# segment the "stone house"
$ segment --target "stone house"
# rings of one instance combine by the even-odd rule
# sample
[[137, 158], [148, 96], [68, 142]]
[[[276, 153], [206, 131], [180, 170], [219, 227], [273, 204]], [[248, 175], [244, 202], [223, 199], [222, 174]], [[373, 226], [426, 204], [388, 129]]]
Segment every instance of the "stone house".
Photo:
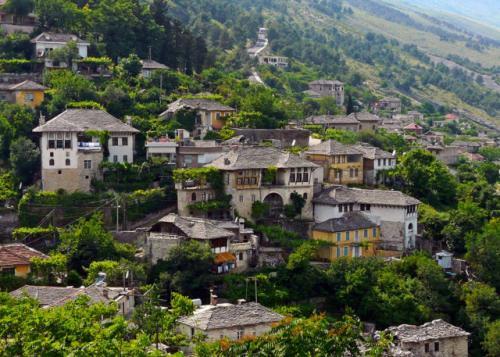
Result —
[[209, 131], [222, 129], [225, 124], [225, 118], [236, 112], [234, 108], [222, 104], [214, 100], [198, 98], [193, 98], [189, 99], [185, 98], [181, 98], [171, 103], [165, 111], [161, 113], [159, 117], [162, 119], [171, 119], [179, 110], [191, 110], [196, 112], [195, 124], [195, 128], [192, 134], [193, 137], [204, 137]]
[[421, 126], [415, 123], [410, 123], [412, 124], [409, 124], [403, 128], [403, 131], [407, 134], [415, 136], [419, 136], [422, 135], [424, 128]]
[[327, 140], [318, 145], [313, 146], [304, 152], [304, 156], [307, 160], [311, 161], [323, 167], [324, 173], [324, 181], [333, 184], [363, 184], [363, 152], [351, 145], [345, 145], [333, 140]]
[[309, 90], [305, 91], [304, 93], [309, 96], [315, 98], [327, 97], [331, 97], [335, 98], [337, 106], [342, 106], [344, 103], [344, 83], [336, 80], [327, 80], [322, 79], [313, 81], [308, 84]]
[[165, 159], [168, 163], [172, 163], [175, 167], [177, 158], [177, 151], [178, 143], [174, 140], [170, 139], [166, 137], [154, 138], [148, 138], [145, 144], [146, 150], [146, 154], [147, 158], [160, 158]]
[[309, 144], [310, 131], [302, 129], [261, 129], [239, 128], [233, 128], [235, 133], [235, 137], [225, 142], [227, 144], [232, 143], [236, 144], [257, 145], [265, 143], [271, 143], [278, 148], [283, 149], [295, 146], [302, 147], [307, 147]]
[[424, 116], [421, 112], [415, 111], [409, 111], [407, 114], [410, 120], [415, 121], [420, 121], [424, 120]]
[[9, 13], [1, 8], [6, 2], [6, 0], [0, 0], [0, 30], [8, 34], [19, 32], [28, 33], [28, 34], [32, 33], [35, 27], [36, 23], [36, 17], [34, 13], [30, 13], [26, 15], [20, 15]]
[[[238, 147], [226, 152], [220, 157], [206, 166], [218, 168], [223, 174], [224, 182], [224, 193], [231, 196], [230, 206], [239, 216], [250, 219], [254, 202], [259, 201], [265, 203], [270, 207], [270, 218], [277, 218], [283, 213], [285, 204], [292, 204], [292, 192], [304, 197], [305, 203], [301, 213], [301, 219], [313, 219], [312, 200], [315, 184], [323, 183], [322, 172], [317, 165], [294, 154], [271, 147], [255, 146], [253, 147]], [[214, 196], [214, 192], [209, 186], [196, 184], [178, 183], [176, 187], [178, 195], [178, 213], [184, 215], [190, 214], [188, 206], [200, 198], [205, 201]]]
[[209, 245], [215, 256], [213, 272], [219, 274], [231, 271], [245, 271], [256, 261], [258, 250], [258, 238], [250, 228], [246, 228], [243, 219], [235, 221], [220, 221], [191, 217], [185, 217], [171, 213], [161, 219], [150, 228], [146, 234], [144, 249], [147, 259], [155, 265], [159, 259], [165, 260], [171, 249], [188, 240], [194, 240]]
[[303, 121], [302, 125], [320, 125], [325, 130], [330, 128], [340, 130], [347, 130], [351, 131], [356, 132], [360, 130], [360, 123], [357, 119], [350, 116], [334, 115], [318, 115], [316, 116], [311, 116], [307, 118]]
[[58, 63], [50, 58], [50, 53], [54, 50], [64, 48], [70, 42], [76, 43], [79, 57], [84, 58], [88, 57], [88, 50], [90, 43], [81, 39], [77, 36], [72, 34], [68, 34], [47, 32], [43, 32], [30, 41], [35, 44], [35, 51], [36, 57], [45, 59], [45, 66], [49, 68], [54, 67], [66, 67], [69, 65], [65, 63]]
[[386, 111], [390, 113], [392, 115], [401, 113], [402, 107], [401, 99], [400, 98], [390, 97], [386, 97], [380, 100], [379, 100], [377, 104], [376, 105], [376, 109], [380, 111]]
[[10, 295], [17, 298], [27, 295], [32, 298], [38, 301], [42, 308], [49, 308], [61, 306], [76, 299], [80, 296], [88, 296], [91, 303], [102, 303], [109, 304], [114, 302], [118, 305], [118, 313], [126, 317], [131, 315], [135, 306], [135, 293], [134, 289], [119, 287], [109, 287], [102, 285], [94, 284], [87, 287], [38, 286], [26, 285], [18, 289], [11, 292]]
[[216, 298], [212, 296], [212, 305], [203, 305], [196, 309], [192, 315], [182, 317], [177, 320], [179, 332], [183, 333], [191, 339], [200, 334], [206, 336], [206, 341], [213, 342], [225, 338], [232, 340], [237, 340], [247, 337], [251, 337], [260, 336], [270, 331], [272, 327], [284, 319], [283, 316], [255, 302], [247, 302], [241, 301], [236, 305], [228, 303], [217, 304]]
[[468, 337], [470, 334], [462, 329], [440, 319], [418, 326], [405, 324], [397, 326], [389, 327], [386, 331], [391, 333], [394, 337], [393, 344], [389, 353], [392, 356], [406, 356], [423, 357], [427, 356], [444, 357], [468, 357]]
[[378, 224], [372, 220], [362, 212], [353, 211], [346, 213], [342, 216], [337, 218], [333, 218], [315, 225], [312, 230], [312, 239], [324, 241], [331, 243], [332, 245], [319, 248], [318, 257], [323, 260], [332, 261], [341, 257], [352, 257], [375, 256], [380, 242], [380, 228]]
[[47, 258], [46, 255], [24, 244], [16, 243], [10, 244], [0, 244], [0, 274], [13, 275], [17, 277], [26, 278], [31, 271], [31, 258], [37, 257], [42, 258]]
[[46, 87], [34, 82], [29, 80], [25, 80], [24, 82], [12, 84], [10, 83], [0, 83], [0, 100], [4, 100], [11, 103], [20, 105], [24, 105], [34, 109], [40, 106], [44, 99]]
[[389, 153], [379, 148], [363, 145], [358, 145], [354, 147], [363, 153], [363, 176], [364, 184], [371, 185], [383, 183], [385, 179], [384, 174], [385, 171], [393, 169], [396, 167], [396, 158], [395, 153]]
[[198, 168], [210, 163], [221, 156], [225, 148], [213, 140], [192, 140], [186, 139], [178, 142], [176, 158], [177, 166], [179, 168]]
[[288, 57], [283, 56], [271, 55], [262, 54], [257, 56], [258, 58], [258, 63], [261, 65], [269, 65], [277, 67], [284, 68], [288, 67]]
[[151, 59], [147, 59], [145, 60], [141, 60], [142, 67], [141, 72], [142, 77], [146, 78], [150, 78], [154, 72], [161, 70], [165, 70], [169, 68], [166, 65], [162, 64]]
[[467, 141], [462, 141], [456, 140], [449, 145], [451, 146], [458, 147], [464, 149], [466, 152], [471, 153], [477, 153], [479, 149], [481, 146], [481, 144], [477, 142]]
[[68, 109], [54, 118], [46, 122], [42, 117], [40, 125], [32, 131], [41, 134], [40, 143], [42, 175], [42, 189], [48, 191], [55, 191], [63, 189], [69, 192], [90, 190], [92, 178], [101, 178], [100, 163], [105, 160], [104, 156], [106, 149], [99, 141], [97, 134], [101, 132], [110, 135], [106, 144], [109, 153], [107, 160], [116, 163], [130, 163], [134, 161], [134, 146], [135, 134], [140, 132], [128, 124], [101, 110], [79, 109]]
[[342, 186], [334, 186], [324, 190], [314, 198], [314, 218], [316, 222], [323, 222], [333, 218], [342, 217], [345, 213], [359, 211], [363, 212], [372, 220], [380, 225], [381, 233], [381, 240], [380, 249], [388, 251], [404, 251], [414, 249], [418, 230], [418, 209], [419, 201], [398, 191], [388, 190], [373, 190], [353, 188]]
[[382, 119], [378, 116], [374, 114], [367, 112], [354, 112], [349, 115], [348, 118], [354, 119], [358, 121], [359, 123], [359, 130], [362, 131], [374, 131], [378, 129], [382, 123]]

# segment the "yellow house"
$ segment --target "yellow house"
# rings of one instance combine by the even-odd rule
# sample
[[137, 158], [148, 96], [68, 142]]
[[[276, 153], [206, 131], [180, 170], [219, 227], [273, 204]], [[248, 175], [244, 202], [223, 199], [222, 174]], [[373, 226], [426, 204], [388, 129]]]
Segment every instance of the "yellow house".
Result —
[[0, 100], [4, 100], [15, 104], [28, 106], [34, 109], [40, 106], [44, 99], [44, 95], [46, 88], [39, 84], [29, 80], [16, 84], [12, 84], [0, 85]]
[[308, 149], [305, 153], [305, 158], [323, 167], [324, 171], [324, 181], [333, 184], [363, 184], [363, 152], [351, 146], [342, 144], [333, 140], [327, 140]]
[[31, 258], [36, 257], [47, 258], [46, 255], [38, 251], [23, 244], [6, 244], [0, 245], [0, 274], [13, 275], [17, 277], [26, 278], [30, 272], [31, 262], [30, 263]]
[[315, 225], [312, 232], [312, 239], [324, 241], [331, 245], [322, 247], [318, 250], [318, 257], [323, 260], [332, 261], [341, 257], [364, 257], [375, 256], [377, 252], [377, 247], [380, 242], [380, 226], [373, 222], [361, 212], [349, 212], [338, 218], [334, 218]]

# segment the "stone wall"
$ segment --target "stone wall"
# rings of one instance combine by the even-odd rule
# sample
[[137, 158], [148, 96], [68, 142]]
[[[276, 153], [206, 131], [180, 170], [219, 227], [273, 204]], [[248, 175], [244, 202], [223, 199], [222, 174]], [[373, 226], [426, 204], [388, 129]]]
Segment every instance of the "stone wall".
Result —
[[17, 211], [13, 210], [0, 208], [0, 242], [5, 241], [10, 239], [12, 231], [19, 226]]

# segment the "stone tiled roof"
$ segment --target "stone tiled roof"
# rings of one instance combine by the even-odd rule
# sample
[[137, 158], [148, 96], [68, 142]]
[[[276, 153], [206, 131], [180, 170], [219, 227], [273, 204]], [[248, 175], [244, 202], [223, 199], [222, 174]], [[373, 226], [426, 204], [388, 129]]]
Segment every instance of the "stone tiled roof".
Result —
[[[37, 300], [42, 307], [50, 307], [61, 306], [70, 301], [74, 300], [80, 296], [85, 295], [89, 297], [92, 303], [105, 303], [113, 301], [115, 297], [119, 295], [116, 288], [99, 287], [94, 285], [87, 287], [81, 287], [77, 288], [73, 287], [45, 286], [38, 286], [26, 285], [10, 293], [14, 297], [19, 298], [26, 295]], [[108, 297], [106, 297], [104, 292], [106, 289], [108, 293]]]
[[346, 145], [330, 139], [330, 140], [325, 141], [320, 144], [310, 147], [306, 152], [306, 154], [312, 154], [335, 155], [363, 155], [364, 152], [351, 145]]
[[141, 60], [143, 70], [144, 69], [168, 69], [168, 67], [167, 66], [156, 61], [147, 59], [148, 60]]
[[222, 104], [214, 100], [193, 98], [182, 98], [175, 101], [169, 105], [167, 110], [160, 114], [160, 117], [167, 115], [169, 113], [174, 113], [184, 108], [196, 110], [217, 111], [235, 111], [235, 109], [231, 107]]
[[392, 97], [386, 97], [382, 99], [381, 98], [380, 102], [392, 102], [397, 103], [401, 102], [401, 99], [400, 98]]
[[363, 152], [363, 157], [371, 160], [389, 158], [396, 158], [392, 154], [377, 147], [374, 147], [362, 145], [356, 145], [355, 148]]
[[398, 340], [409, 343], [413, 343], [446, 338], [461, 337], [466, 337], [471, 334], [462, 329], [444, 321], [441, 319], [437, 319], [419, 326], [405, 324], [388, 328], [387, 331], [390, 331], [395, 337]]
[[314, 200], [315, 203], [329, 204], [356, 203], [379, 205], [404, 206], [420, 204], [420, 201], [399, 191], [387, 190], [374, 190], [354, 188], [350, 188], [343, 186], [333, 186], [322, 191]]
[[480, 147], [481, 145], [480, 143], [469, 141], [460, 141], [456, 140], [451, 143], [450, 146], [467, 147]]
[[309, 83], [309, 85], [317, 85], [315, 84], [322, 85], [343, 85], [344, 83], [337, 80], [333, 80], [319, 79], [320, 80], [316, 80]]
[[313, 230], [332, 233], [337, 232], [347, 231], [359, 229], [372, 228], [377, 226], [377, 224], [369, 219], [366, 215], [361, 212], [347, 212], [341, 217], [337, 218], [333, 218], [318, 224], [314, 226]]
[[79, 44], [85, 44], [90, 45], [90, 43], [81, 39], [77, 36], [72, 34], [57, 33], [49, 32], [43, 32], [32, 40], [33, 43], [40, 42], [44, 42], [65, 43], [70, 41], [74, 41]]
[[315, 168], [319, 166], [294, 154], [271, 147], [255, 146], [257, 147], [250, 147], [238, 148], [225, 153], [223, 155], [206, 166], [212, 166], [222, 170], [258, 169], [265, 169], [273, 166], [277, 168], [291, 168], [306, 167]]
[[373, 122], [371, 121], [381, 122], [382, 120], [380, 117], [374, 114], [367, 112], [353, 112], [347, 117], [349, 117], [356, 120], [360, 122]]
[[224, 304], [213, 306], [204, 306], [195, 311], [193, 315], [181, 317], [178, 322], [204, 331], [228, 328], [231, 328], [264, 324], [268, 324], [280, 322], [285, 317], [257, 303], [251, 302], [238, 305]]
[[284, 145], [291, 145], [295, 140], [295, 145], [300, 146], [307, 146], [309, 141], [310, 131], [302, 129], [257, 129], [237, 128], [233, 128], [236, 136], [243, 136], [248, 142], [253, 143], [259, 143], [265, 140], [279, 140]]
[[29, 80], [25, 80], [25, 81], [15, 84], [11, 84], [7, 83], [7, 84], [0, 83], [0, 90], [15, 91], [23, 90], [42, 91], [47, 89], [47, 88], [35, 82]]
[[405, 130], [421, 130], [424, 128], [419, 125], [415, 123], [411, 123], [404, 127]]
[[88, 130], [104, 130], [113, 133], [138, 133], [140, 131], [123, 122], [117, 118], [106, 112], [101, 110], [87, 109], [68, 109], [46, 123], [35, 128], [32, 132], [56, 132], [60, 131], [79, 132], [84, 132]]
[[351, 124], [356, 125], [354, 124], [359, 124], [359, 122], [356, 118], [349, 116], [335, 115], [319, 115], [315, 116], [311, 116], [305, 119], [304, 122], [308, 124], [333, 124], [331, 125], [338, 124]]
[[6, 244], [0, 245], [0, 267], [14, 267], [18, 265], [26, 265], [30, 264], [30, 258], [37, 257], [46, 258], [46, 255], [24, 244], [14, 243], [12, 244]]
[[233, 237], [234, 233], [226, 229], [220, 227], [214, 221], [201, 218], [179, 216], [179, 215], [172, 213], [160, 219], [159, 222], [169, 223], [174, 225], [185, 234], [186, 237], [194, 239], [206, 239], [229, 238]]

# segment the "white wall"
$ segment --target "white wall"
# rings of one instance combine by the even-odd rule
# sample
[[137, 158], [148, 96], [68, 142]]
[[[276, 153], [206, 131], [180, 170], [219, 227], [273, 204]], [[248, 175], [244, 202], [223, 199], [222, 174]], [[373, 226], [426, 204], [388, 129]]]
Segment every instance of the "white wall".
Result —
[[[117, 155], [117, 162], [122, 163], [124, 162], [124, 155], [127, 155], [127, 162], [132, 163], [134, 159], [134, 135], [130, 134], [111, 134], [108, 142], [109, 154], [108, 161], [114, 162], [114, 156]], [[113, 146], [113, 138], [118, 138], [118, 146]], [[128, 142], [127, 145], [123, 145], [122, 138], [128, 138]]]
[[[70, 149], [56, 149], [58, 148], [50, 149], [48, 147], [49, 133], [43, 133], [40, 141], [41, 161], [42, 169], [58, 169], [77, 168], [78, 166], [77, 160], [78, 150], [78, 146], [76, 133], [70, 133], [70, 137], [72, 148]], [[49, 165], [50, 159], [54, 159], [54, 166]], [[70, 159], [70, 164], [68, 167], [66, 164], [66, 159]], [[54, 140], [57, 140], [57, 133], [53, 133], [54, 135]], [[63, 145], [64, 147], [65, 134], [63, 132]], [[53, 156], [50, 156], [52, 152]]]
[[[46, 49], [57, 49], [65, 47], [68, 43], [59, 42], [61, 43], [47, 42], [37, 42], [36, 45], [36, 54], [40, 53], [41, 51], [45, 51], [45, 55], [47, 55]], [[80, 57], [85, 58], [88, 56], [88, 45], [81, 44], [77, 44], [78, 51]]]

